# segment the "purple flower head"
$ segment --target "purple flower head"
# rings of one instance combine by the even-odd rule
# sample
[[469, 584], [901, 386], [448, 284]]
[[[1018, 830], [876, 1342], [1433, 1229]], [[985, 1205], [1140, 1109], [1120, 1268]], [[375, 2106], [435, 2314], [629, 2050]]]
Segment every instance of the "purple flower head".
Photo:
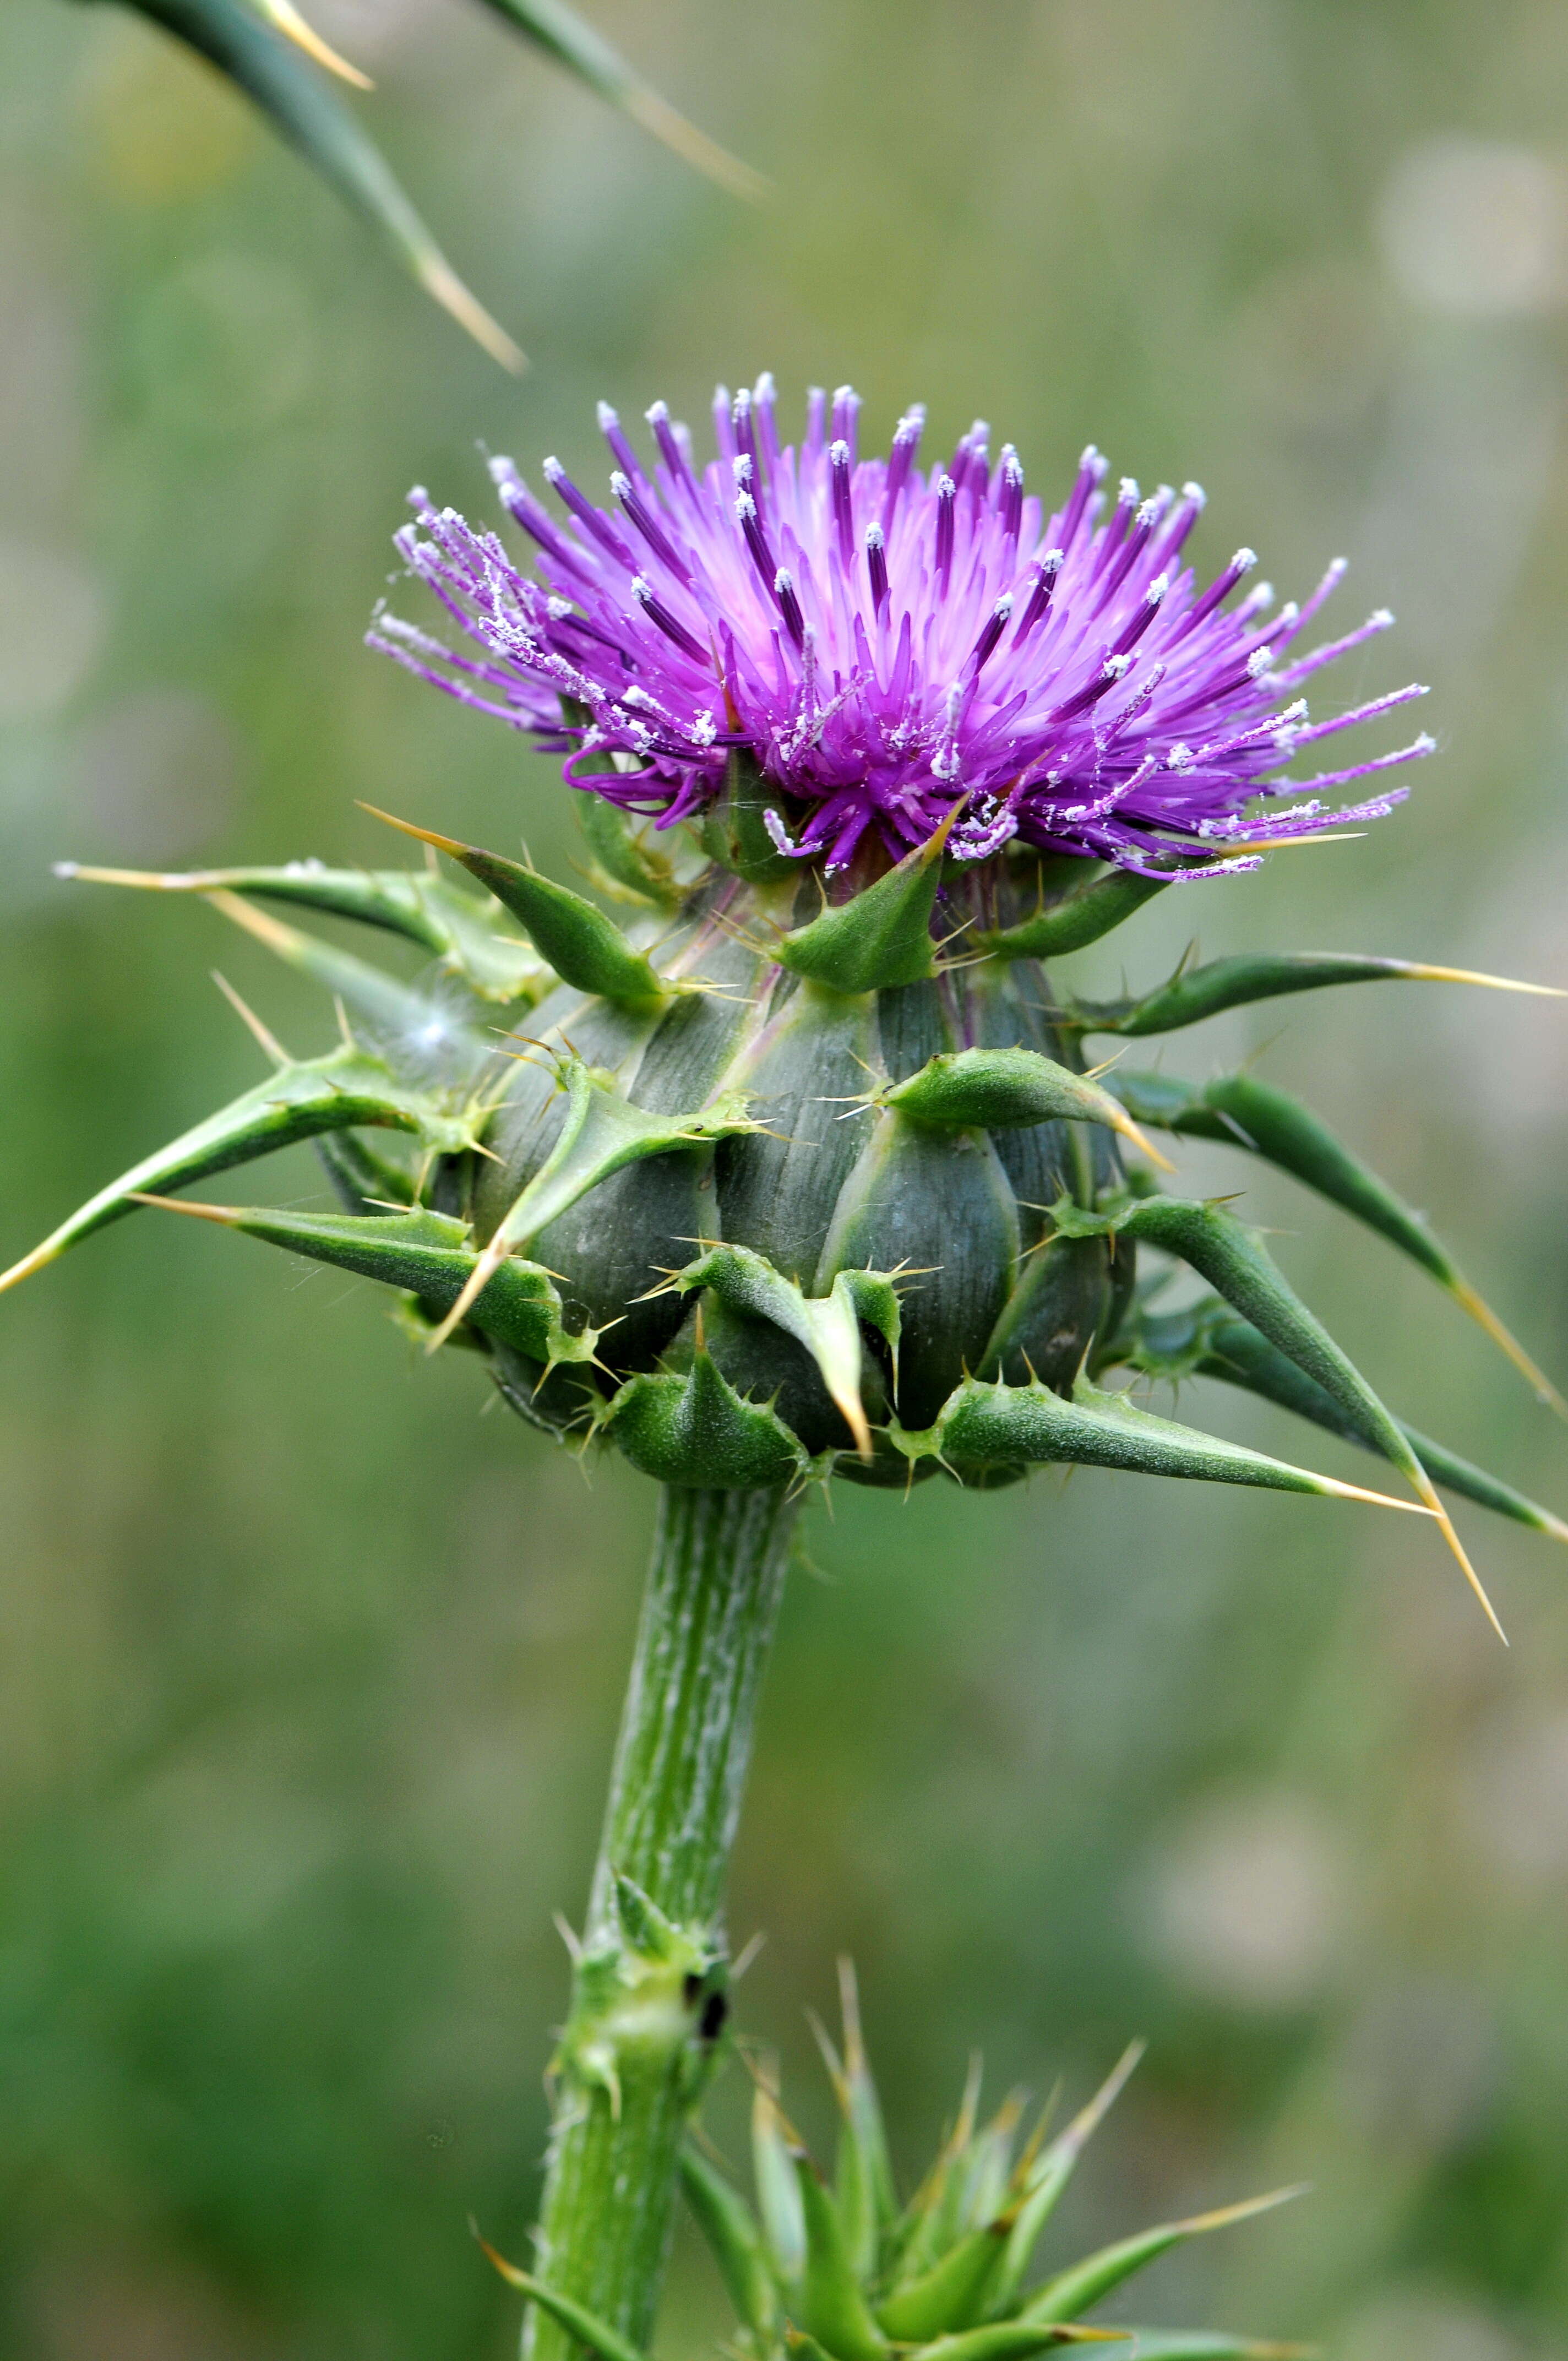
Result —
[[1257, 865], [1259, 845], [1386, 814], [1407, 790], [1387, 785], [1371, 800], [1336, 809], [1336, 792], [1433, 750], [1426, 734], [1393, 752], [1298, 779], [1281, 774], [1307, 748], [1425, 693], [1413, 684], [1313, 723], [1300, 689], [1315, 672], [1390, 624], [1386, 609], [1338, 640], [1297, 655], [1296, 643], [1345, 570], [1337, 559], [1306, 604], [1275, 609], [1269, 587], [1240, 588], [1255, 560], [1245, 548], [1204, 588], [1180, 554], [1204, 504], [1200, 488], [1102, 490], [1108, 463], [1091, 446], [1062, 507], [1047, 517], [1011, 445], [992, 460], [984, 422], [974, 423], [945, 464], [917, 465], [925, 412], [905, 414], [885, 458], [857, 456], [857, 396], [812, 391], [800, 447], [779, 445], [771, 378], [714, 401], [718, 459], [697, 469], [689, 434], [659, 402], [647, 413], [655, 452], [646, 465], [606, 405], [598, 418], [611, 453], [613, 511], [596, 507], [552, 458], [543, 470], [561, 509], [551, 514], [508, 460], [491, 463], [501, 501], [537, 546], [534, 574], [521, 572], [498, 539], [417, 492], [397, 546], [470, 643], [450, 646], [383, 612], [369, 640], [422, 675], [567, 755], [566, 779], [666, 825], [698, 815], [722, 790], [730, 749], [746, 750], [776, 792], [779, 849], [841, 869], [870, 834], [894, 857], [924, 841], [958, 807], [948, 851], [979, 861], [1009, 841], [1190, 877]]

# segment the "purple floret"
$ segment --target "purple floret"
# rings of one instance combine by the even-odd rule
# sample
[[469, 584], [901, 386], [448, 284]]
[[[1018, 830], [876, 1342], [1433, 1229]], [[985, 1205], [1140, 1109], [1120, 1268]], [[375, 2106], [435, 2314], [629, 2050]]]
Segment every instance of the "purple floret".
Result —
[[499, 540], [416, 491], [399, 552], [455, 621], [473, 653], [380, 613], [369, 642], [457, 697], [566, 754], [566, 780], [666, 826], [696, 816], [720, 793], [731, 748], [745, 748], [777, 791], [784, 818], [769, 818], [781, 850], [841, 870], [871, 830], [894, 857], [927, 840], [958, 806], [948, 851], [981, 861], [1015, 838], [1037, 848], [1190, 876], [1257, 865], [1259, 845], [1385, 815], [1407, 792], [1400, 785], [1336, 809], [1338, 791], [1433, 751], [1430, 736], [1372, 760], [1297, 779], [1280, 773], [1303, 750], [1425, 693], [1413, 684], [1313, 724], [1299, 689], [1314, 672], [1388, 626], [1386, 609], [1341, 639], [1299, 657], [1291, 651], [1345, 570], [1337, 559], [1305, 605], [1273, 608], [1267, 585], [1231, 599], [1255, 562], [1245, 548], [1204, 588], [1180, 555], [1204, 503], [1197, 485], [1142, 497], [1126, 478], [1104, 515], [1106, 461], [1091, 446], [1063, 508], [1046, 517], [1010, 445], [991, 463], [984, 423], [976, 422], [945, 466], [917, 467], [923, 409], [900, 421], [887, 458], [856, 456], [857, 396], [813, 391], [800, 448], [779, 445], [771, 378], [751, 392], [715, 396], [716, 460], [698, 472], [687, 433], [659, 402], [647, 413], [656, 454], [646, 466], [606, 405], [598, 418], [612, 455], [614, 513], [595, 506], [551, 458], [543, 470], [565, 513], [551, 515], [508, 460], [491, 463], [502, 503], [537, 546], [534, 575], [521, 572]]

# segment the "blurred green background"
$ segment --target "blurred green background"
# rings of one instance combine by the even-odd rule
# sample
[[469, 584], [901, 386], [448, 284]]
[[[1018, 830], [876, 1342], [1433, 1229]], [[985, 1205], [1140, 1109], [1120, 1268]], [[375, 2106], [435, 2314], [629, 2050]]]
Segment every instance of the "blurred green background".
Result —
[[[857, 383], [870, 438], [921, 397], [944, 444], [983, 412], [1048, 490], [1091, 436], [1141, 478], [1205, 481], [1204, 563], [1249, 540], [1287, 593], [1347, 550], [1343, 625], [1387, 598], [1402, 620], [1333, 695], [1429, 678], [1444, 752], [1374, 833], [1159, 902], [1115, 946], [1151, 980], [1184, 944], [1387, 950], [1568, 982], [1564, 306], [1568, 302], [1568, 11], [1532, 0], [598, 0], [598, 19], [674, 100], [773, 178], [760, 209], [720, 196], [457, 0], [319, 0], [322, 27], [379, 81], [370, 119], [456, 262], [536, 360], [516, 385], [466, 343], [209, 75], [117, 12], [7, 0], [0, 27], [0, 1261], [22, 1250], [93, 1186], [258, 1077], [256, 1050], [206, 978], [216, 961], [297, 1049], [326, 1046], [320, 1012], [206, 908], [56, 885], [47, 863], [389, 857], [356, 796], [562, 867], [576, 848], [553, 768], [360, 649], [409, 484], [483, 509], [482, 445], [603, 477], [593, 399], [701, 416], [714, 378]], [[580, 1910], [654, 1499], [618, 1463], [584, 1473], [488, 1402], [472, 1364], [419, 1366], [373, 1293], [199, 1228], [148, 1219], [97, 1239], [0, 1311], [0, 2352], [28, 2361], [487, 2361], [510, 2350], [516, 2313], [465, 2227], [521, 2250], [545, 2122], [540, 2076], [566, 1977], [550, 1912]], [[734, 1934], [767, 1933], [740, 2015], [784, 2050], [793, 2106], [827, 2135], [803, 2007], [828, 2005], [835, 1951], [854, 1951], [905, 2170], [918, 2166], [978, 2043], [992, 2077], [1083, 2093], [1134, 2031], [1154, 2050], [1074, 2191], [1063, 2241], [1303, 2177], [1310, 2201], [1162, 2268], [1149, 2312], [1318, 2338], [1343, 2361], [1562, 2361], [1568, 2351], [1568, 1573], [1549, 1542], [1464, 1519], [1515, 1643], [1506, 1655], [1415, 1519], [1085, 1472], [992, 1498], [842, 1496], [807, 1514], [733, 1885]], [[1533, 1351], [1568, 1376], [1568, 1020], [1554, 1005], [1436, 988], [1343, 994], [1244, 1014], [1168, 1050], [1190, 1072], [1255, 1049], [1424, 1206]], [[1242, 1186], [1292, 1275], [1404, 1414], [1568, 1509], [1565, 1434], [1420, 1276], [1257, 1170], [1183, 1150], [1192, 1187]], [[661, 2348], [707, 2350], [726, 2317], [706, 2261], [681, 2243]], [[1336, 1446], [1213, 1390], [1190, 1415], [1348, 1474]], [[321, 1179], [302, 1151], [259, 1183], [308, 1200]]]

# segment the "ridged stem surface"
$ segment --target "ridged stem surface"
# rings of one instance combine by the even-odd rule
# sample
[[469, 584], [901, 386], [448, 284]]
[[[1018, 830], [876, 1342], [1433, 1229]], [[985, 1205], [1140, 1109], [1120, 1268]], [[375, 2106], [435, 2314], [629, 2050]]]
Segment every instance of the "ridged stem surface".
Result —
[[[670, 2236], [678, 2147], [712, 2037], [712, 1994], [722, 1988], [721, 1899], [751, 1754], [757, 1696], [777, 1616], [796, 1510], [781, 1491], [720, 1493], [667, 1488], [663, 1499], [568, 2024], [557, 2059], [558, 2087], [535, 2268], [541, 2277], [645, 2348]], [[565, 2361], [580, 2348], [558, 2324], [532, 2310], [523, 2349], [535, 2361]], [[617, 1879], [630, 1880], [672, 1927], [662, 1947], [629, 1922]]]

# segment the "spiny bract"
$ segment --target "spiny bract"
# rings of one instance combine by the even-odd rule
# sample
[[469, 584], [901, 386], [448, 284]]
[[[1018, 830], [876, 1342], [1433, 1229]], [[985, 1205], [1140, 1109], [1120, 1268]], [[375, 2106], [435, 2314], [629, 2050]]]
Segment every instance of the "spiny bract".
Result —
[[[252, 1020], [276, 1071], [252, 1092], [103, 1191], [9, 1275], [13, 1279], [149, 1197], [391, 1284], [420, 1334], [480, 1350], [509, 1402], [555, 1435], [606, 1438], [662, 1481], [716, 1489], [789, 1485], [828, 1473], [899, 1487], [935, 1472], [985, 1487], [1053, 1461], [1380, 1499], [1155, 1416], [1107, 1384], [1114, 1372], [1223, 1376], [1384, 1456], [1453, 1538], [1434, 1482], [1563, 1539], [1558, 1520], [1394, 1419], [1232, 1212], [1161, 1191], [1148, 1131], [1209, 1137], [1269, 1160], [1381, 1233], [1443, 1285], [1555, 1399], [1422, 1223], [1305, 1108], [1246, 1073], [1195, 1085], [1124, 1066], [1091, 1071], [1088, 1041], [1132, 1042], [1268, 995], [1375, 979], [1496, 981], [1404, 961], [1332, 954], [1219, 959], [1117, 1002], [1086, 1002], [1056, 966], [1178, 883], [1256, 856], [1264, 838], [1240, 809], [1312, 730], [1269, 668], [1288, 630], [1260, 626], [1257, 597], [1226, 608], [1238, 564], [1201, 592], [1173, 561], [1200, 502], [1123, 498], [1098, 523], [1100, 462], [1086, 463], [1061, 514], [1043, 525], [1010, 451], [990, 473], [977, 429], [935, 482], [914, 469], [911, 420], [886, 462], [852, 462], [853, 399], [837, 396], [830, 443], [817, 401], [800, 456], [778, 449], [767, 388], [722, 411], [723, 464], [697, 483], [685, 438], [656, 406], [654, 477], [608, 414], [618, 498], [642, 552], [554, 467], [568, 523], [550, 523], [508, 467], [496, 473], [545, 555], [543, 587], [521, 577], [496, 541], [425, 508], [404, 555], [485, 651], [466, 657], [380, 622], [382, 643], [566, 752], [599, 902], [516, 861], [397, 821], [427, 847], [423, 871], [331, 870], [314, 862], [170, 876], [68, 868], [67, 874], [202, 894], [337, 998], [340, 1046], [299, 1062]], [[303, 1137], [316, 1137], [342, 1205], [322, 1213], [191, 1204], [169, 1192]], [[291, 903], [407, 937], [435, 966], [409, 985], [258, 906]], [[1212, 1292], [1180, 1314], [1152, 1301], [1161, 1273], [1186, 1265]], [[1118, 706], [1086, 692], [1112, 661], [1114, 683], [1148, 665]]]
[[[1121, 2361], [1280, 2361], [1301, 2349], [1219, 2333], [1083, 2324], [1141, 2270], [1186, 2240], [1243, 2222], [1301, 2192], [1288, 2189], [1130, 2235], [1029, 2284], [1036, 2250], [1090, 2140], [1138, 2062], [1143, 2045], [1134, 2044], [1093, 2098], [1052, 2137], [1047, 2113], [1023, 2141], [1024, 2095], [1014, 2093], [988, 2122], [981, 2120], [978, 2059], [941, 2150], [907, 2203], [898, 2202], [878, 2096], [862, 2043], [853, 1973], [841, 1962], [842, 2053], [817, 2028], [841, 2118], [835, 2170], [829, 2181], [782, 2112], [773, 2074], [758, 2066], [751, 2127], [754, 2203], [749, 2203], [701, 2135], [689, 2137], [681, 2158], [684, 2193], [717, 2261], [739, 2323], [731, 2348], [750, 2361], [1025, 2361], [1063, 2344], [1105, 2340]], [[504, 2277], [559, 2319], [599, 2361], [640, 2361], [624, 2339], [540, 2279], [490, 2251]]]

